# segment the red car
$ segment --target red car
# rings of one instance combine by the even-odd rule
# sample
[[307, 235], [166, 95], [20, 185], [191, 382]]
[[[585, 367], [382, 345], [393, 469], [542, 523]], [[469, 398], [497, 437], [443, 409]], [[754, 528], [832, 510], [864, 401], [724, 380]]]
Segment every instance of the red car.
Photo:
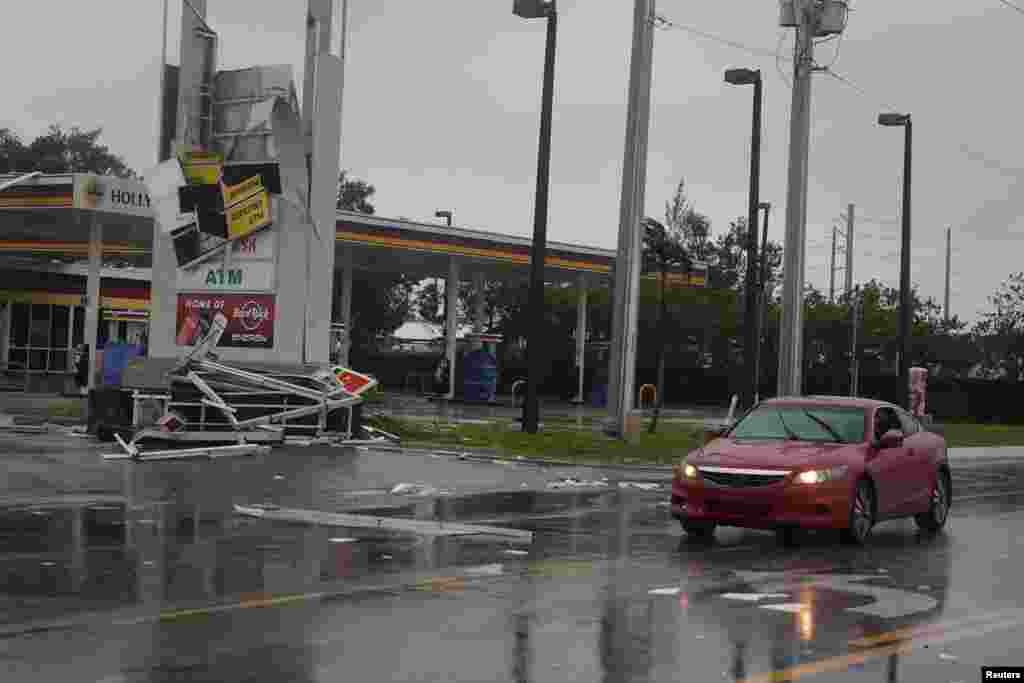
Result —
[[888, 519], [913, 516], [921, 529], [935, 533], [945, 525], [952, 500], [952, 483], [945, 438], [926, 429], [919, 420], [901, 408], [881, 401], [841, 397], [778, 398], [762, 402], [674, 468], [670, 510], [690, 536], [710, 541], [717, 525], [777, 530], [780, 541], [789, 543], [796, 528], [839, 529], [848, 543], [864, 544], [876, 523]]

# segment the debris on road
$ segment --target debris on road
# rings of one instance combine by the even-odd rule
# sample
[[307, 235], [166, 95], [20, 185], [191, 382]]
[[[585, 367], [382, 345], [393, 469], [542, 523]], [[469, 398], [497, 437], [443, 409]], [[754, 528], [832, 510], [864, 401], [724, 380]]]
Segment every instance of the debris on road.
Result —
[[568, 477], [547, 483], [546, 488], [554, 490], [573, 488], [590, 488], [607, 487], [609, 483], [607, 479], [589, 481], [585, 480], [581, 480], [571, 477]]
[[470, 576], [499, 576], [504, 573], [502, 564], [492, 564], [475, 567], [470, 567], [465, 569], [465, 573]]
[[394, 486], [389, 492], [393, 495], [424, 496], [433, 495], [439, 493], [437, 489], [426, 484], [416, 483], [401, 483]]
[[[175, 449], [187, 444], [208, 446], [211, 455], [221, 446], [274, 445], [290, 444], [298, 446], [329, 445], [341, 439], [351, 444], [397, 442], [399, 437], [370, 427], [362, 429], [370, 439], [354, 441], [353, 424], [353, 409], [364, 402], [363, 395], [379, 383], [374, 378], [341, 366], [328, 366], [312, 372], [293, 374], [250, 369], [220, 361], [214, 353], [227, 326], [227, 317], [218, 312], [201, 340], [177, 361], [177, 365], [169, 372], [169, 389], [166, 395], [154, 396], [134, 393], [135, 413], [141, 400], [155, 401], [160, 416], [152, 426], [136, 431], [128, 445], [114, 432], [123, 450], [133, 459], [145, 460], [160, 456], [173, 458]], [[155, 453], [142, 451], [140, 446], [151, 443], [163, 444], [166, 448]], [[335, 416], [340, 409], [348, 409], [347, 429]], [[191, 454], [179, 453], [180, 457], [197, 456], [194, 447]]]
[[438, 522], [405, 518], [372, 516], [360, 514], [340, 513], [332, 513], [315, 510], [291, 509], [261, 505], [244, 506], [235, 504], [234, 509], [236, 514], [264, 519], [353, 529], [366, 528], [375, 528], [434, 537], [443, 536], [491, 536], [529, 543], [533, 541], [533, 532], [512, 528], [499, 527], [448, 522]]
[[619, 482], [619, 488], [626, 489], [634, 488], [646, 491], [654, 491], [662, 489], [662, 484], [651, 482]]

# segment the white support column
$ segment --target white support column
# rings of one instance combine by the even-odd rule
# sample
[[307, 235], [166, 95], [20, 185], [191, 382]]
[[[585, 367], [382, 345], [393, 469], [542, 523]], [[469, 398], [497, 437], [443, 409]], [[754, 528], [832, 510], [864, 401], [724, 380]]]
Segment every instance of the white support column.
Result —
[[352, 254], [350, 247], [344, 246], [342, 252], [342, 274], [340, 312], [341, 322], [344, 326], [341, 346], [338, 363], [344, 367], [348, 367], [351, 348], [352, 304], [352, 289], [353, 277]]
[[457, 317], [459, 278], [459, 261], [453, 256], [449, 263], [449, 272], [446, 281], [446, 300], [445, 309], [446, 315], [445, 332], [446, 355], [449, 371], [449, 388], [446, 398], [453, 399], [455, 395], [455, 373], [456, 351]]
[[486, 300], [485, 283], [484, 274], [481, 272], [475, 272], [473, 278], [474, 312], [474, 331], [480, 333], [485, 332], [486, 324], [485, 306]]
[[588, 294], [586, 277], [581, 274], [578, 279], [577, 323], [576, 340], [576, 363], [578, 371], [578, 389], [577, 394], [573, 402], [577, 404], [584, 404], [584, 378], [587, 320], [587, 300]]
[[86, 304], [84, 338], [84, 343], [88, 345], [89, 349], [87, 388], [90, 390], [94, 388], [97, 371], [97, 362], [98, 352], [97, 347], [100, 310], [100, 292], [102, 253], [102, 225], [93, 214], [90, 221], [90, 235], [88, 249], [88, 273], [86, 293]]

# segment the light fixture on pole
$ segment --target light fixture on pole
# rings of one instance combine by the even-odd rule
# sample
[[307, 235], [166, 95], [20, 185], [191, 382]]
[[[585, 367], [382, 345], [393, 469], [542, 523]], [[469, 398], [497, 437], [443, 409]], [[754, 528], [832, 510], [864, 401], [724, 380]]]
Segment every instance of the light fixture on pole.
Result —
[[910, 282], [911, 214], [912, 123], [910, 114], [884, 113], [878, 116], [878, 125], [888, 127], [903, 127], [905, 131], [903, 185], [902, 234], [900, 277], [899, 352], [899, 369], [903, 390], [901, 403], [909, 410], [909, 352], [912, 317], [912, 296]]
[[546, 245], [554, 75], [554, 67], [557, 27], [557, 13], [554, 0], [514, 0], [513, 14], [525, 19], [546, 18], [547, 22], [536, 186], [534, 218], [534, 231], [530, 262], [529, 317], [527, 348], [528, 371], [526, 399], [524, 403], [522, 429], [528, 433], [537, 433], [539, 426], [539, 388], [543, 357], [541, 351], [545, 343], [544, 308], [544, 267], [546, 259]]
[[452, 226], [452, 212], [447, 210], [439, 210], [435, 212], [435, 218], [442, 218], [446, 219], [447, 226], [450, 227]]
[[759, 70], [743, 69], [730, 69], [725, 72], [725, 82], [734, 85], [754, 85], [751, 149], [751, 164], [749, 182], [748, 212], [746, 245], [747, 259], [745, 291], [745, 335], [744, 356], [748, 379], [741, 391], [742, 404], [747, 408], [752, 405], [759, 388], [759, 375], [757, 355], [759, 346], [757, 298], [758, 253], [757, 238], [759, 199], [760, 156], [762, 125], [763, 81]]

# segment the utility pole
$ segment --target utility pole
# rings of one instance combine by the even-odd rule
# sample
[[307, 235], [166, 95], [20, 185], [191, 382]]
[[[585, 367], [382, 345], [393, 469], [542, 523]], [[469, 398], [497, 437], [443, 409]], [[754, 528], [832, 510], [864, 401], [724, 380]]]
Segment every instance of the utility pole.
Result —
[[832, 225], [831, 253], [830, 276], [830, 282], [829, 299], [830, 303], [835, 303], [835, 282], [836, 260], [836, 243], [837, 231], [836, 226]]
[[951, 267], [951, 228], [947, 228], [945, 276], [944, 318], [945, 322], [948, 324], [951, 318], [950, 311], [950, 289]]
[[614, 274], [613, 319], [608, 402], [610, 424], [607, 429], [613, 436], [628, 438], [630, 415], [633, 406], [635, 373], [641, 243], [641, 223], [645, 189], [655, 9], [654, 0], [635, 0], [634, 27], [630, 71], [618, 248]]
[[784, 251], [784, 271], [783, 304], [779, 352], [778, 396], [797, 396], [802, 394], [803, 346], [803, 307], [805, 268], [808, 155], [810, 127], [811, 77], [813, 69], [813, 43], [819, 12], [817, 4], [811, 0], [794, 0], [793, 4], [796, 15], [796, 33], [794, 57], [794, 76], [791, 112], [790, 149], [786, 211], [786, 229]]
[[755, 354], [756, 380], [754, 404], [760, 403], [761, 366], [762, 342], [767, 336], [767, 314], [769, 294], [768, 285], [770, 271], [769, 268], [767, 248], [768, 242], [768, 226], [771, 204], [767, 202], [760, 202], [759, 207], [764, 212], [760, 253], [759, 303], [757, 347]]
[[853, 269], [854, 247], [854, 223], [855, 207], [851, 202], [848, 206], [846, 218], [847, 222], [846, 239], [846, 247], [845, 290], [849, 298], [853, 295]]
[[852, 321], [851, 344], [851, 388], [850, 393], [852, 397], [857, 397], [859, 389], [859, 366], [858, 343], [858, 329], [860, 325], [860, 318], [861, 302], [860, 291], [851, 293], [852, 300]]

